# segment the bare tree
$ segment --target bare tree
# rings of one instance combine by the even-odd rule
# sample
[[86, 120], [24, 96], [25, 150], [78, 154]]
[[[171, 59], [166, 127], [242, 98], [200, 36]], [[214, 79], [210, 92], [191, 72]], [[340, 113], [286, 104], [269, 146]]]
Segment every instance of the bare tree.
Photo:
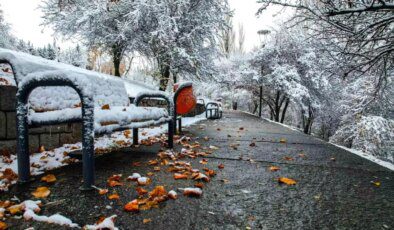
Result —
[[386, 79], [388, 73], [393, 70], [394, 54], [394, 33], [393, 29], [394, 19], [394, 0], [348, 0], [344, 1], [332, 0], [319, 1], [313, 0], [258, 0], [264, 5], [259, 9], [258, 13], [262, 13], [269, 5], [279, 5], [296, 9], [296, 13], [291, 22], [298, 24], [302, 23], [305, 29], [311, 32], [314, 37], [319, 39], [329, 47], [333, 58], [337, 61], [343, 72], [344, 78], [350, 75], [357, 76], [371, 74], [376, 75], [381, 81]]
[[221, 48], [222, 52], [226, 55], [227, 58], [235, 49], [235, 39], [236, 35], [233, 28], [232, 20], [231, 16], [228, 16], [226, 20], [228, 25], [222, 32], [221, 37]]
[[244, 27], [242, 23], [240, 23], [238, 27], [238, 52], [243, 53], [244, 53], [245, 37], [245, 32]]

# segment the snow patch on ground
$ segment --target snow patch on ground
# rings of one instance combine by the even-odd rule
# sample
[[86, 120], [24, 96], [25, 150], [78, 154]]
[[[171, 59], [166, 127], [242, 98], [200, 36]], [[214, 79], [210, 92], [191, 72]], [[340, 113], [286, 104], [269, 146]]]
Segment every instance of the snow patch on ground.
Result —
[[[30, 156], [31, 170], [31, 175], [38, 175], [43, 174], [46, 170], [50, 170], [70, 164], [70, 158], [64, 153], [69, 153], [76, 150], [80, 150], [82, 147], [82, 143], [80, 142], [75, 144], [67, 144], [51, 151], [45, 151], [41, 153], [35, 153]], [[132, 145], [132, 133], [128, 137], [124, 135], [124, 132], [115, 132], [115, 133], [101, 137], [95, 139], [95, 150], [100, 150], [115, 151], [118, 149]], [[140, 133], [144, 133], [144, 135], [140, 135], [140, 140], [145, 140], [151, 137], [158, 136], [167, 132], [168, 126], [166, 125], [156, 127], [140, 129]], [[15, 155], [11, 155], [9, 159], [2, 157], [0, 159], [0, 172], [4, 172], [8, 168], [12, 169], [17, 174], [17, 159]], [[194, 117], [182, 118], [182, 126], [185, 127], [192, 125], [200, 121], [205, 120], [205, 113]], [[10, 184], [15, 184], [16, 180], [10, 181], [6, 179], [0, 180], [0, 191], [7, 191]]]

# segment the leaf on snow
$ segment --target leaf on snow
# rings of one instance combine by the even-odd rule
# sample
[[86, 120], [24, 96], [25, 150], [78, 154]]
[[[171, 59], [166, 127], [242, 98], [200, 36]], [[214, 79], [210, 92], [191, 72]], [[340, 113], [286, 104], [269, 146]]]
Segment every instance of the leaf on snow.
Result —
[[282, 143], [287, 143], [287, 139], [283, 138], [281, 138], [279, 142]]
[[102, 106], [101, 109], [104, 110], [110, 110], [110, 105], [108, 104], [106, 104]]

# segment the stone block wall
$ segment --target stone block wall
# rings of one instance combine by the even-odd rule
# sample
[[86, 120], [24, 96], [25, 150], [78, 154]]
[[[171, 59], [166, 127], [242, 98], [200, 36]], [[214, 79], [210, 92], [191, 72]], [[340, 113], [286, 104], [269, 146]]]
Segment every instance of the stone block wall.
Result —
[[[37, 152], [40, 146], [44, 146], [47, 150], [56, 148], [68, 143], [75, 143], [81, 141], [81, 129], [82, 127], [80, 123], [70, 123], [58, 125], [33, 127], [29, 129], [29, 138], [30, 152]], [[16, 87], [12, 86], [0, 86], [0, 153], [4, 151], [12, 153], [16, 153], [16, 113], [15, 107]]]

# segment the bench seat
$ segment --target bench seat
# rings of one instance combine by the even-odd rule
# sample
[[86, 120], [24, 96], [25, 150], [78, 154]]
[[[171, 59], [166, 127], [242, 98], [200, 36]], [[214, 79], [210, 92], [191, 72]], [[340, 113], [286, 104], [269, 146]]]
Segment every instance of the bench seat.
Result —
[[[127, 107], [120, 106], [116, 107], [112, 107], [108, 110], [104, 110], [100, 108], [95, 108], [94, 113], [94, 123], [95, 133], [98, 134], [110, 133], [120, 129], [128, 129], [139, 128], [157, 125], [161, 123], [165, 123], [173, 119], [168, 115], [168, 109], [152, 107], [138, 107], [134, 105], [131, 105]], [[82, 115], [81, 108], [70, 108], [61, 110], [44, 112], [30, 112], [28, 119], [29, 125], [34, 126], [57, 123], [64, 123], [72, 121], [78, 122], [82, 120]]]

